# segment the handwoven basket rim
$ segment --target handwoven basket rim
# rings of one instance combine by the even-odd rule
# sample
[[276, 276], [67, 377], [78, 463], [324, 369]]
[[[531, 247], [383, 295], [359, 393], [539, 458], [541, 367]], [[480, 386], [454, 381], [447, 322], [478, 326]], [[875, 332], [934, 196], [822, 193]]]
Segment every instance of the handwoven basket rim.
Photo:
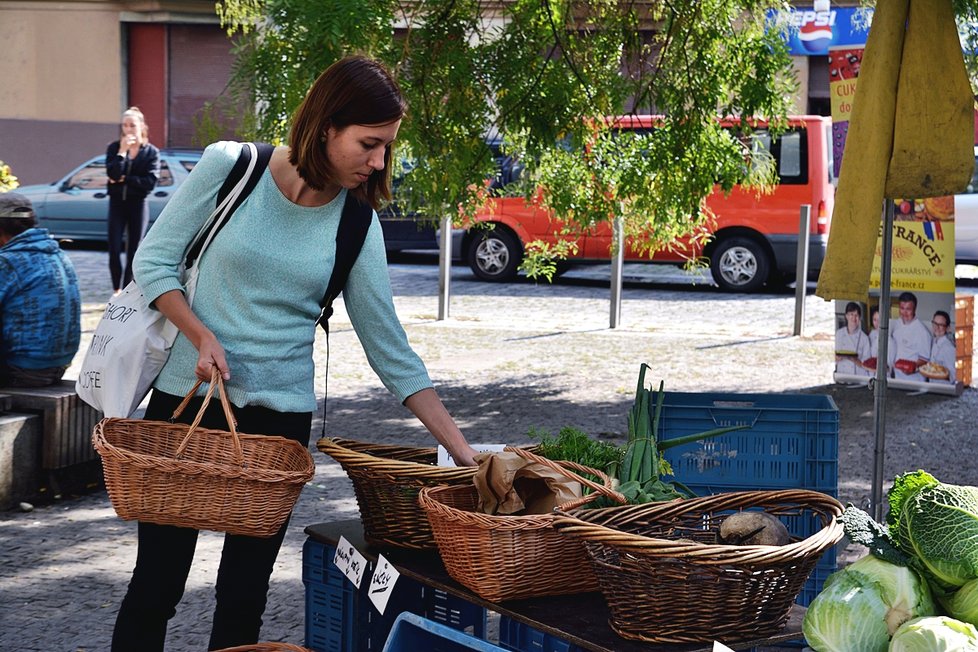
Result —
[[[339, 437], [323, 437], [316, 442], [317, 449], [333, 458], [349, 473], [350, 467], [378, 471], [381, 466], [385, 475], [396, 475], [412, 477], [422, 476], [429, 479], [456, 480], [469, 478], [475, 474], [477, 467], [447, 467], [382, 457], [350, 448], [347, 443], [360, 444], [368, 446], [372, 444]], [[435, 452], [435, 448], [421, 448], [420, 450]], [[376, 446], [388, 446], [383, 443]]]
[[[457, 522], [465, 522], [472, 525], [486, 525], [486, 521], [491, 521], [493, 527], [504, 529], [508, 527], [515, 529], [529, 529], [526, 523], [532, 523], [535, 527], [544, 528], [551, 527], [557, 512], [550, 512], [542, 514], [508, 515], [493, 515], [472, 511], [457, 508], [438, 500], [438, 495], [443, 493], [467, 491], [478, 492], [477, 488], [473, 485], [440, 485], [420, 488], [418, 502], [426, 512], [437, 511]], [[583, 497], [586, 504], [602, 497], [597, 493], [593, 493]]]
[[474, 486], [464, 485], [450, 486], [440, 485], [433, 487], [422, 487], [419, 492], [418, 501], [421, 506], [427, 513], [438, 512], [444, 517], [456, 522], [471, 525], [487, 525], [479, 520], [491, 522], [491, 527], [501, 529], [521, 529], [551, 528], [556, 513], [513, 515], [493, 515], [461, 509], [448, 505], [437, 499], [437, 493], [455, 490], [477, 491]]
[[[757, 560], [776, 561], [778, 557], [787, 558], [798, 553], [809, 555], [823, 552], [841, 539], [844, 533], [839, 517], [844, 507], [837, 499], [824, 493], [805, 489], [732, 492], [668, 502], [617, 506], [593, 510], [573, 510], [569, 512], [556, 512], [554, 524], [556, 531], [586, 540], [599, 532], [611, 533], [614, 541], [606, 544], [647, 555], [675, 557], [695, 556], [698, 562], [712, 563], [705, 555], [715, 554], [714, 563], [727, 563], [734, 560], [747, 562]], [[782, 546], [755, 545], [749, 546], [687, 542], [632, 533], [601, 523], [595, 523], [580, 516], [585, 514], [593, 518], [613, 511], [634, 516], [659, 511], [668, 512], [675, 510], [677, 505], [682, 505], [687, 513], [700, 505], [714, 504], [713, 511], [728, 510], [720, 505], [751, 497], [773, 498], [767, 502], [795, 503], [802, 504], [804, 499], [822, 504], [837, 513], [830, 514], [830, 520], [817, 531], [805, 538]], [[774, 497], [783, 497], [779, 502]]]
[[[120, 462], [124, 457], [127, 464], [140, 468], [147, 469], [159, 469], [158, 461], [164, 461], [169, 465], [173, 465], [194, 475], [206, 472], [212, 475], [234, 478], [249, 474], [253, 467], [236, 465], [225, 461], [215, 461], [201, 462], [136, 452], [116, 445], [108, 441], [104, 426], [111, 426], [115, 422], [132, 420], [117, 418], [106, 418], [97, 423], [93, 431], [92, 441], [93, 447], [102, 457], [105, 464], [107, 455], [111, 464], [114, 457]], [[304, 484], [315, 476], [315, 465], [308, 450], [295, 440], [277, 436], [238, 434], [243, 445], [246, 441], [260, 441], [280, 446], [285, 445], [293, 448], [308, 464], [304, 470], [284, 470], [259, 467], [262, 477], [249, 477], [248, 479], [255, 482]], [[198, 428], [194, 433], [206, 436], [227, 436], [227, 432], [210, 429]]]

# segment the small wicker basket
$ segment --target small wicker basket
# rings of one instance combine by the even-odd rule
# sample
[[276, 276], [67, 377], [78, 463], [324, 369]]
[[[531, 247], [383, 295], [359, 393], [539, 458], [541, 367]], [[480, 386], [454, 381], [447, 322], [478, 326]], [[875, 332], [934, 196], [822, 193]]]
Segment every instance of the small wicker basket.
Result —
[[319, 439], [316, 448], [334, 458], [347, 473], [353, 484], [361, 516], [365, 539], [369, 544], [382, 547], [389, 546], [412, 549], [434, 549], [436, 545], [427, 516], [416, 500], [420, 489], [426, 486], [470, 484], [477, 467], [437, 467], [437, 449], [375, 444], [333, 437]]
[[[496, 602], [516, 599], [578, 593], [598, 590], [596, 579], [590, 568], [584, 548], [578, 541], [558, 535], [552, 528], [554, 514], [510, 515], [490, 515], [478, 512], [479, 494], [473, 484], [458, 486], [426, 487], [419, 492], [419, 503], [426, 511], [446, 570], [454, 579], [485, 599]], [[624, 497], [611, 489], [612, 480], [600, 471], [570, 462], [554, 462], [525, 450], [508, 447], [506, 451], [513, 451], [530, 461], [539, 463], [581, 482], [593, 492], [559, 507], [565, 510], [581, 507], [603, 495], [624, 503]], [[575, 470], [602, 478], [602, 485], [577, 475]]]
[[[735, 492], [685, 500], [561, 513], [556, 516], [554, 527], [561, 534], [584, 542], [611, 614], [610, 625], [621, 637], [657, 643], [709, 642], [713, 640], [740, 641], [773, 635], [783, 628], [793, 603], [821, 555], [840, 540], [844, 532], [838, 519], [844, 507], [835, 499], [822, 493], [804, 490]], [[720, 523], [732, 513], [758, 508], [781, 518], [815, 513], [823, 527], [809, 537], [781, 546], [736, 546], [716, 544]]]
[[[219, 373], [215, 375], [192, 425], [137, 419], [105, 418], [97, 424], [93, 433], [93, 446], [101, 456], [106, 487], [115, 512], [123, 519], [262, 537], [274, 535], [288, 517], [303, 487], [314, 475], [315, 466], [309, 451], [298, 442], [283, 437], [239, 434]], [[231, 431], [212, 430], [198, 427], [216, 387]], [[200, 386], [199, 380], [175, 411], [171, 421], [179, 417]]]

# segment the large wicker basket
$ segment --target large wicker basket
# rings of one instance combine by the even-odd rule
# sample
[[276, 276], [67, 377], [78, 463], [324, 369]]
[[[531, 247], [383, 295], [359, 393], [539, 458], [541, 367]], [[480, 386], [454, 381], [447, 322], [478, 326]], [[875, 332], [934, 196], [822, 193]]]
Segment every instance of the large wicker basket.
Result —
[[426, 486], [470, 484], [477, 467], [437, 467], [437, 449], [375, 444], [333, 437], [319, 439], [316, 447], [337, 461], [347, 473], [352, 482], [360, 511], [365, 540], [375, 546], [389, 546], [413, 549], [434, 549], [436, 545], [426, 514], [417, 501], [420, 489]]
[[[419, 502], [426, 511], [446, 570], [454, 579], [485, 599], [496, 602], [506, 600], [597, 591], [596, 579], [589, 566], [585, 550], [579, 541], [558, 535], [552, 528], [554, 514], [510, 515], [489, 515], [477, 511], [479, 499], [477, 488], [471, 483], [463, 486], [424, 487], [419, 494]], [[601, 471], [569, 462], [555, 462], [521, 449], [507, 448], [528, 460], [543, 464], [585, 484], [593, 492], [560, 507], [565, 510], [582, 506], [604, 495], [623, 503], [625, 498], [611, 489], [612, 480]], [[577, 475], [574, 470], [602, 478], [602, 485]]]
[[[609, 609], [611, 627], [622, 637], [657, 643], [709, 642], [713, 640], [736, 641], [773, 635], [785, 625], [793, 602], [822, 554], [840, 540], [844, 533], [839, 520], [843, 507], [835, 498], [809, 490], [735, 492], [685, 500], [591, 510], [577, 510], [556, 516], [555, 528], [560, 534], [584, 542]], [[809, 537], [781, 546], [733, 546], [716, 544], [720, 522], [734, 512], [758, 508], [781, 518], [816, 514], [823, 526]]]
[[[283, 437], [239, 434], [219, 374], [215, 377], [192, 425], [137, 419], [105, 418], [95, 426], [92, 443], [102, 458], [105, 483], [115, 511], [123, 519], [265, 537], [275, 534], [286, 520], [303, 487], [313, 476], [315, 468], [310, 452], [298, 442]], [[216, 387], [231, 432], [197, 427]], [[173, 414], [172, 422], [181, 414], [200, 385], [199, 381]]]

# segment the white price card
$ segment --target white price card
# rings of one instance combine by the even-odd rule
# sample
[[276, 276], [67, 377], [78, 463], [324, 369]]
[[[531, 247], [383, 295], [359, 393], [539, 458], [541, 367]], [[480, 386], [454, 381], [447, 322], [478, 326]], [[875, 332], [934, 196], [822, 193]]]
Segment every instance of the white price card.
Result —
[[371, 579], [368, 591], [368, 596], [382, 616], [383, 615], [394, 587], [400, 575], [399, 571], [383, 557], [384, 556], [379, 554]]
[[351, 544], [342, 535], [337, 544], [336, 552], [334, 556], [333, 562], [340, 571], [352, 582], [355, 587], [359, 589], [367, 563], [366, 558]]
[[[437, 450], [437, 465], [444, 467], [453, 467], [457, 466], [452, 456], [445, 447], [439, 444]], [[477, 452], [502, 452], [505, 448], [507, 444], [472, 444], [472, 448]]]
[[713, 648], [713, 652], [734, 652], [732, 649], [721, 643], [714, 641]]

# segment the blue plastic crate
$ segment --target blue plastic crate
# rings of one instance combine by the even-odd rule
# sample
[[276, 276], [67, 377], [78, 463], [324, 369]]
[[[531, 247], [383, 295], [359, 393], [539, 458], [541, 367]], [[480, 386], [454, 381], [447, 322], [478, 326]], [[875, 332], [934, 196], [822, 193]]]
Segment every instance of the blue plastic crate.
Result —
[[[735, 394], [666, 392], [660, 417], [659, 439], [668, 440], [725, 426], [746, 425], [750, 428], [672, 448], [664, 452], [665, 459], [672, 465], [675, 477], [700, 496], [734, 491], [755, 490], [809, 489], [838, 497], [838, 447], [839, 425], [838, 409], [830, 396], [801, 394]], [[836, 551], [833, 547], [822, 556], [796, 602], [806, 607], [821, 589], [825, 579], [836, 567]], [[786, 517], [785, 523], [793, 537], [806, 538], [822, 527], [817, 517]]]
[[503, 652], [501, 648], [486, 641], [469, 635], [443, 624], [408, 612], [398, 615], [391, 629], [391, 632], [382, 652], [464, 652], [472, 650], [479, 652]]
[[500, 615], [499, 626], [499, 643], [502, 649], [514, 652], [585, 652], [583, 648], [546, 633], [542, 632], [531, 626], [520, 622], [504, 615]]
[[[484, 639], [486, 631], [486, 609], [423, 585], [403, 575], [398, 579], [383, 615], [379, 613], [367, 596], [368, 582], [364, 581], [358, 591], [332, 563], [336, 548], [308, 538], [303, 547], [303, 580], [306, 592], [306, 646], [317, 652], [379, 652], [384, 646], [398, 615], [403, 612], [409, 612]], [[374, 567], [372, 562], [367, 564], [368, 578]]]

